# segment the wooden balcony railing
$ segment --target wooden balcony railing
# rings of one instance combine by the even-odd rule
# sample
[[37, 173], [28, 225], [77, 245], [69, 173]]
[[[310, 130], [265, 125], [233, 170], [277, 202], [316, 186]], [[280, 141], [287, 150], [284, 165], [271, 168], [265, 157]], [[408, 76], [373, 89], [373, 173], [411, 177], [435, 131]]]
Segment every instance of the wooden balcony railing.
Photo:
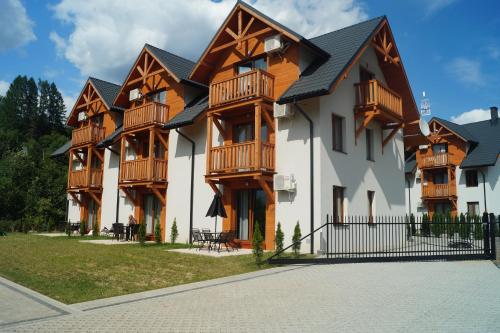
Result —
[[386, 87], [380, 82], [376, 80], [371, 80], [355, 84], [356, 96], [356, 108], [365, 108], [372, 107], [379, 108], [400, 118], [403, 118], [402, 108], [402, 98], [397, 93]]
[[209, 101], [209, 106], [212, 107], [249, 98], [258, 97], [266, 97], [270, 99], [274, 99], [274, 77], [270, 74], [262, 70], [257, 69], [246, 73], [240, 74], [229, 79], [210, 84]]
[[73, 130], [72, 135], [72, 145], [75, 146], [85, 144], [95, 144], [104, 139], [105, 133], [105, 128], [92, 123], [88, 125], [80, 128], [78, 128]]
[[457, 195], [456, 194], [456, 186], [452, 184], [430, 184], [426, 185], [422, 185], [422, 197], [429, 198], [448, 197]]
[[123, 123], [124, 127], [124, 130], [128, 130], [157, 124], [162, 125], [168, 121], [168, 106], [164, 104], [156, 102], [149, 102], [149, 103], [133, 108], [126, 110], [124, 114], [124, 119]]
[[259, 170], [265, 170], [272, 171], [275, 167], [274, 162], [275, 160], [274, 145], [269, 143], [261, 143], [260, 158], [256, 149], [256, 142], [251, 142], [239, 143], [211, 148], [209, 156], [209, 173], [239, 172]]
[[131, 160], [122, 162], [120, 170], [120, 182], [141, 181], [167, 181], [167, 160], [155, 158], [156, 159], [143, 159]]
[[71, 171], [69, 175], [68, 186], [70, 188], [82, 188], [93, 187], [93, 188], [102, 186], [103, 172], [101, 169], [93, 168], [90, 171], [90, 176], [87, 169], [84, 169], [75, 171]]
[[425, 156], [422, 161], [423, 164], [422, 167], [433, 167], [444, 166], [448, 165], [449, 161], [449, 158], [448, 153], [438, 153], [431, 156]]

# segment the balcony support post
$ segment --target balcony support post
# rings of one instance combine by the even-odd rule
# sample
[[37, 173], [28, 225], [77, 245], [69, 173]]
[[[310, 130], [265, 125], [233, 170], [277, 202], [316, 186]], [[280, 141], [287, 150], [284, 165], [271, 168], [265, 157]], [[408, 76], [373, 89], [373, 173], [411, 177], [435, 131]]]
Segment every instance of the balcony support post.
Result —
[[211, 153], [212, 147], [212, 136], [213, 120], [213, 116], [210, 114], [208, 114], [207, 119], [207, 161], [206, 170], [207, 174], [209, 174], [211, 170], [211, 164], [212, 166], [211, 159], [212, 155], [211, 157], [212, 151]]
[[73, 192], [69, 192], [69, 193], [73, 199], [73, 200], [77, 202], [77, 203], [80, 207], [84, 205], [83, 204], [81, 200], [79, 200], [79, 199], [75, 193]]
[[269, 108], [265, 107], [262, 113], [262, 115], [267, 125], [272, 131], [273, 132], [275, 131], [275, 127], [274, 120], [269, 113], [267, 109]]
[[97, 157], [101, 162], [102, 163], [104, 163], [104, 158], [103, 153], [102, 155], [98, 149], [91, 148]]
[[[357, 140], [364, 128], [366, 128], [373, 118], [375, 117], [376, 113], [375, 111], [370, 111], [362, 113], [363, 119], [363, 120], [360, 126], [356, 128], [355, 135], [355, 144], [357, 144]], [[360, 111], [358, 112], [362, 112], [364, 111]], [[355, 115], [355, 119], [357, 118]]]
[[161, 202], [164, 207], [166, 204], [165, 196], [156, 188], [154, 187], [152, 187], [152, 191]]
[[392, 129], [392, 130], [387, 137], [383, 139], [382, 146], [382, 153], [385, 146], [403, 126], [403, 123], [401, 123], [396, 127]]
[[90, 174], [92, 158], [92, 151], [93, 151], [92, 147], [89, 147], [88, 149], [87, 160], [86, 177], [86, 181], [87, 187], [90, 187]]
[[255, 132], [255, 169], [260, 171], [261, 167], [262, 146], [261, 133], [261, 126], [262, 126], [261, 122], [262, 118], [261, 119], [262, 106], [259, 102], [255, 106], [255, 126], [254, 124]]
[[96, 196], [94, 192], [90, 191], [88, 192], [92, 199], [100, 206], [101, 206], [101, 200]]
[[125, 135], [122, 135], [121, 140], [120, 153], [120, 171], [119, 178], [121, 182], [123, 179], [122, 172], [123, 174], [123, 169], [121, 166], [124, 163], [125, 159], [125, 145], [126, 141], [125, 139]]
[[73, 161], [73, 149], [70, 149], [69, 152], [69, 164], [68, 173], [67, 186], [69, 189], [70, 185], [70, 181], [72, 173]]
[[227, 133], [225, 129], [220, 122], [218, 118], [213, 117], [213, 122], [222, 136], [223, 136], [225, 142], [226, 139], [227, 141]]
[[149, 131], [149, 146], [148, 165], [148, 180], [152, 180], [154, 176], [154, 169], [153, 171], [154, 165], [153, 166], [154, 158], [154, 148], [155, 134], [155, 130], [156, 129], [152, 128]]

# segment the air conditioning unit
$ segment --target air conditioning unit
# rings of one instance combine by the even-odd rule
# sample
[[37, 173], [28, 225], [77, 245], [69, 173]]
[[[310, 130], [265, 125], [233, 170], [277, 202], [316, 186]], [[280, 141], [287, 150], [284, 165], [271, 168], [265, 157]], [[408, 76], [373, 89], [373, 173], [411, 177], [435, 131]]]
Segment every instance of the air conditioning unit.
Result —
[[268, 53], [272, 53], [277, 52], [282, 50], [283, 46], [283, 42], [281, 36], [282, 35], [275, 35], [265, 39], [264, 44], [264, 52]]
[[277, 191], [282, 191], [295, 192], [296, 188], [296, 183], [292, 174], [291, 176], [285, 175], [281, 175], [277, 174], [279, 175], [274, 175], [274, 190]]
[[274, 103], [273, 110], [273, 114], [275, 118], [287, 118], [293, 116], [294, 112], [292, 106], [289, 104], [285, 104], [281, 105], [276, 103]]
[[82, 111], [83, 112], [79, 112], [78, 115], [78, 121], [81, 122], [87, 120], [87, 115], [86, 113]]
[[138, 88], [131, 90], [129, 93], [129, 101], [132, 101], [140, 99], [142, 96], [142, 95], [139, 88]]
[[428, 149], [428, 145], [419, 145], [419, 150], [424, 150]]

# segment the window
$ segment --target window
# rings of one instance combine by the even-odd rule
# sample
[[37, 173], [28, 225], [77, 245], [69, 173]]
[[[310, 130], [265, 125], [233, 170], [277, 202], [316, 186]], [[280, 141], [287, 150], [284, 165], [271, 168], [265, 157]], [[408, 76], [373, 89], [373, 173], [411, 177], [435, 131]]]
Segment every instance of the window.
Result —
[[334, 223], [342, 223], [342, 222], [344, 218], [344, 193], [345, 187], [333, 186], [333, 209], [332, 214], [333, 212]]
[[372, 161], [374, 161], [373, 142], [373, 130], [371, 129], [366, 129], [366, 156], [367, 160]]
[[479, 203], [477, 202], [467, 202], [467, 210], [468, 214], [470, 217], [479, 216], [480, 212], [479, 211]]
[[238, 64], [236, 68], [237, 72], [237, 74], [241, 74], [257, 69], [267, 70], [267, 66], [266, 57], [261, 57], [263, 58], [259, 58], [248, 61]]
[[445, 172], [438, 172], [433, 174], [433, 183], [436, 184], [447, 184], [448, 182], [448, 174]]
[[375, 77], [375, 75], [371, 72], [369, 71], [365, 68], [360, 66], [360, 82], [369, 81], [374, 79]]
[[445, 215], [447, 215], [450, 211], [451, 213], [451, 206], [449, 202], [436, 202], [434, 205], [434, 213]]
[[344, 137], [345, 133], [344, 126], [345, 128], [344, 122], [344, 118], [336, 115], [332, 114], [332, 144], [333, 150], [341, 152], [345, 152], [344, 149]]
[[156, 102], [164, 104], [166, 103], [166, 92], [167, 91], [163, 90], [148, 95], [148, 101]]
[[435, 155], [441, 153], [446, 153], [448, 150], [447, 144], [434, 144], [433, 146], [432, 144], [433, 154]]
[[[253, 123], [244, 123], [240, 124], [234, 125], [233, 130], [233, 143], [240, 143], [254, 140], [254, 136], [255, 132]], [[261, 127], [261, 138], [262, 142], [269, 142], [268, 136], [268, 132], [267, 125], [263, 123]]]
[[375, 192], [373, 191], [367, 191], [368, 201], [368, 209], [369, 223], [373, 223], [374, 209], [374, 200]]
[[478, 185], [478, 177], [477, 170], [466, 170], [466, 187], [477, 187]]

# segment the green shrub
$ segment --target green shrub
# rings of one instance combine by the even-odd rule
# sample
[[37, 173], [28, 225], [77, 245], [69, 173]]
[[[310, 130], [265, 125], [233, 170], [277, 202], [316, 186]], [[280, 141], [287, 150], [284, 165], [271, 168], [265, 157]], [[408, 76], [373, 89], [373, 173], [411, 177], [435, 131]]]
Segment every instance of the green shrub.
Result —
[[432, 233], [435, 237], [439, 238], [441, 235], [443, 231], [443, 219], [442, 214], [437, 214], [435, 213], [432, 220], [432, 225], [431, 227]]
[[84, 220], [80, 221], [80, 228], [79, 233], [80, 231], [80, 236], [84, 236], [86, 231], [86, 222], [87, 221]]
[[175, 217], [171, 228], [171, 232], [170, 239], [172, 244], [174, 244], [175, 243], [178, 236], [178, 230], [176, 222], [176, 218]]
[[299, 223], [299, 221], [297, 221], [297, 223], [294, 229], [294, 233], [292, 239], [292, 249], [295, 256], [298, 257], [300, 253], [301, 243], [300, 239], [302, 238], [301, 231]]
[[277, 253], [283, 250], [284, 242], [284, 234], [281, 228], [281, 226], [280, 222], [278, 222], [277, 229], [275, 237], [276, 249], [276, 253]]
[[456, 231], [455, 230], [455, 223], [454, 219], [449, 212], [446, 216], [446, 232], [449, 238], [453, 238]]
[[263, 255], [263, 240], [264, 240], [260, 230], [259, 223], [258, 221], [255, 221], [253, 237], [252, 242], [252, 252], [255, 258], [256, 262], [257, 265], [260, 266], [262, 262], [261, 259]]
[[92, 228], [92, 236], [94, 237], [98, 237], [99, 235], [99, 225], [97, 221], [94, 221]]
[[161, 231], [161, 226], [160, 222], [158, 218], [155, 219], [154, 230], [154, 237], [156, 244], [161, 244], [162, 239], [161, 235], [162, 229]]
[[65, 232], [69, 238], [71, 235], [71, 224], [69, 220], [68, 222], [66, 222], [65, 228]]
[[415, 236], [416, 234], [416, 232], [415, 217], [413, 213], [411, 215], [410, 213], [410, 218], [411, 232], [412, 236]]
[[469, 239], [470, 235], [470, 226], [469, 219], [465, 217], [466, 216], [462, 213], [460, 214], [459, 225], [459, 234], [462, 240], [463, 239]]
[[145, 244], [146, 238], [146, 225], [145, 221], [141, 221], [140, 225], [139, 223], [138, 234], [138, 238], [141, 245], [142, 246], [146, 245]]
[[422, 218], [421, 229], [421, 234], [426, 237], [430, 236], [430, 224], [429, 217], [427, 214], [423, 214]]
[[483, 225], [482, 223], [477, 221], [477, 218], [473, 225], [474, 227], [473, 231], [473, 235], [475, 240], [480, 240], [484, 239], [484, 234]]

